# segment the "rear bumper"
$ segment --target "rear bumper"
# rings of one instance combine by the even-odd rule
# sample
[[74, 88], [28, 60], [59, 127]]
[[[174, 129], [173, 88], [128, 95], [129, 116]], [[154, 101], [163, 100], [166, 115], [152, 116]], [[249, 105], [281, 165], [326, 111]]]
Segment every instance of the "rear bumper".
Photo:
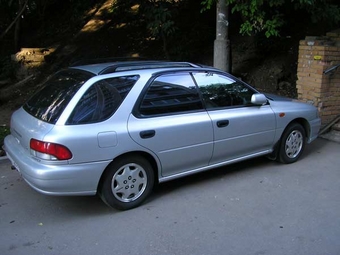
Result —
[[89, 163], [75, 164], [70, 164], [67, 162], [48, 162], [40, 161], [30, 155], [28, 151], [24, 149], [11, 134], [4, 139], [4, 149], [13, 166], [16, 168], [23, 178], [32, 188], [41, 193], [49, 195], [92, 195], [96, 194], [99, 181], [103, 172], [110, 161], [93, 162]]

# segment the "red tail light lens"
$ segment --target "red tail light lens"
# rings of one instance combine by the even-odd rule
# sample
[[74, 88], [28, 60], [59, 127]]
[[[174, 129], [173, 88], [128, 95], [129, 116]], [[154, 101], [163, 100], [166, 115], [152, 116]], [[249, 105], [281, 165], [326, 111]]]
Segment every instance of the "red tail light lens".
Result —
[[70, 150], [66, 147], [62, 145], [58, 144], [40, 141], [35, 139], [31, 139], [30, 142], [30, 149], [40, 153], [46, 154], [54, 157], [59, 160], [67, 160], [72, 158], [72, 154]]

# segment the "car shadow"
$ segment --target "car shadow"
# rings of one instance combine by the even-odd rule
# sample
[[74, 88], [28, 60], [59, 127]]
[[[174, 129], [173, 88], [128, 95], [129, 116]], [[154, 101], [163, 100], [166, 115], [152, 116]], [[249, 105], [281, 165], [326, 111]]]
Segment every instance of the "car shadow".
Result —
[[[161, 199], [161, 197], [165, 196], [183, 188], [188, 188], [187, 187], [201, 184], [205, 182], [214, 181], [215, 179], [228, 178], [233, 177], [238, 174], [245, 174], [248, 172], [260, 170], [265, 166], [273, 166], [273, 167], [282, 165], [282, 163], [269, 159], [263, 156], [224, 166], [199, 173], [188, 176], [170, 181], [158, 184], [155, 188], [153, 193], [147, 202], [151, 202], [155, 200]], [[329, 141], [319, 138], [312, 143], [306, 145], [303, 153], [298, 161], [308, 160], [309, 157], [313, 157], [313, 155], [321, 153], [322, 149], [326, 146]]]
[[[145, 210], [154, 202], [183, 188], [188, 188], [191, 186], [195, 186], [207, 182], [222, 178], [227, 178], [237, 173], [251, 171], [255, 168], [267, 164], [277, 164], [263, 157], [261, 157], [230, 165], [199, 173], [189, 176], [156, 185], [153, 192], [147, 200], [139, 207], [131, 210]], [[102, 201], [99, 196], [84, 196], [74, 197], [44, 196], [42, 203], [52, 206], [54, 212], [57, 211], [62, 214], [61, 218], [85, 217], [101, 216], [106, 215], [120, 213], [121, 211], [111, 208]], [[44, 195], [38, 194], [36, 196], [42, 196]]]
[[238, 174], [244, 174], [248, 172], [255, 171], [259, 167], [270, 164], [279, 164], [274, 161], [272, 161], [264, 157], [258, 157], [241, 162], [228, 165], [202, 172], [181, 178], [166, 182], [158, 184], [155, 188], [153, 193], [148, 201], [158, 200], [162, 197], [172, 193], [183, 188], [188, 188], [191, 186], [196, 186], [202, 184], [206, 182], [212, 182], [224, 178], [229, 178], [234, 176]]

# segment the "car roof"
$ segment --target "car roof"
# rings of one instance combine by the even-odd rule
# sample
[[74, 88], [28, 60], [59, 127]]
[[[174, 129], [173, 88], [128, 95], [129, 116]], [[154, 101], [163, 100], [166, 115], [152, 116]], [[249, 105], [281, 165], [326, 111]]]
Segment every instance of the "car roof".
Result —
[[88, 64], [72, 66], [69, 68], [77, 69], [89, 72], [93, 74], [98, 75], [107, 74], [117, 72], [135, 70], [153, 69], [164, 68], [184, 68], [182, 67], [191, 68], [198, 68], [202, 67], [202, 66], [188, 62], [178, 62], [150, 60], [146, 61], [147, 60], [135, 60], [131, 61], [124, 61], [108, 62]]

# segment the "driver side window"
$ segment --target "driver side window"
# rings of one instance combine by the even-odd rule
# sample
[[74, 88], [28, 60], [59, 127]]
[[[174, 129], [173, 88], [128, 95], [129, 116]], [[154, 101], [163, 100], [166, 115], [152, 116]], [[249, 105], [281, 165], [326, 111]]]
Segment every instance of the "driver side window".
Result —
[[202, 94], [206, 108], [208, 109], [225, 107], [244, 106], [250, 105], [252, 96], [254, 92], [251, 88], [240, 82], [228, 77], [213, 73], [195, 73], [193, 75], [200, 90]]

